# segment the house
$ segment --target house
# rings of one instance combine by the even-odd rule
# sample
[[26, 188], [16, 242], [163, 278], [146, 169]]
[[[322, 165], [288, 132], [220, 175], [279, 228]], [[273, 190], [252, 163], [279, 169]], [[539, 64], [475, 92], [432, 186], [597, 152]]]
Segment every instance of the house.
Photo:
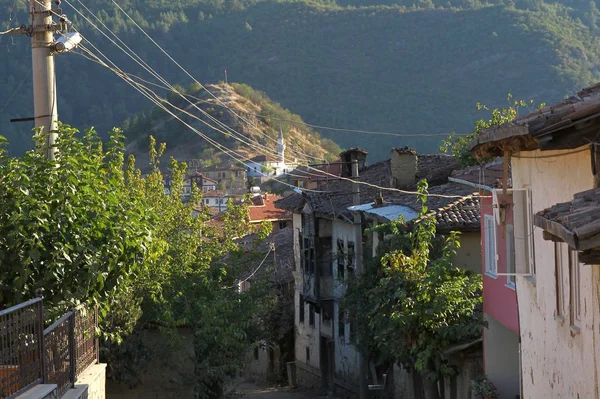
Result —
[[[182, 187], [183, 191], [182, 195], [185, 200], [190, 197], [192, 190], [192, 185], [195, 185], [201, 192], [206, 193], [217, 189], [217, 181], [209, 178], [198, 172], [187, 175], [184, 179]], [[165, 192], [169, 193], [172, 182], [170, 176], [165, 175], [164, 182], [165, 188]]]
[[507, 190], [504, 194], [503, 186], [504, 162], [501, 157], [490, 162], [453, 172], [449, 180], [454, 182], [472, 186], [480, 191], [480, 205], [482, 261], [481, 269], [483, 277], [483, 303], [484, 319], [487, 325], [483, 332], [484, 373], [497, 388], [501, 398], [514, 398], [520, 395], [519, 321], [515, 288], [515, 241], [513, 209], [508, 206], [503, 217], [505, 222], [501, 224], [499, 204], [503, 203], [512, 204], [511, 181], [511, 169], [508, 165]]
[[272, 231], [274, 232], [291, 226], [292, 220], [291, 212], [275, 207], [275, 202], [283, 197], [267, 193], [256, 195], [250, 198], [251, 204], [249, 207], [250, 224], [259, 224], [263, 222], [268, 222], [272, 223]]
[[216, 181], [218, 189], [229, 190], [233, 189], [234, 190], [245, 189], [247, 185], [246, 170], [242, 167], [234, 165], [229, 165], [209, 167], [203, 167], [202, 160], [192, 159], [186, 161], [188, 169], [191, 173], [201, 173], [208, 178]]
[[598, 133], [600, 129], [600, 84], [580, 91], [577, 95], [492, 129], [485, 130], [469, 144], [475, 156], [485, 157], [503, 156], [505, 160], [510, 159], [512, 179], [512, 201], [501, 200], [502, 208], [513, 207], [516, 282], [521, 350], [522, 398], [564, 397], [575, 398], [598, 398], [600, 373], [598, 344], [600, 331], [596, 322], [600, 319], [598, 296], [600, 285], [598, 246], [600, 209], [598, 198]]
[[282, 131], [280, 127], [277, 143], [277, 158], [262, 154], [254, 157], [244, 163], [247, 170], [247, 175], [249, 179], [259, 179], [261, 182], [267, 180], [272, 176], [279, 176], [288, 173], [296, 167], [297, 163], [288, 161], [285, 160], [285, 152], [286, 146]]
[[202, 205], [210, 207], [217, 210], [218, 212], [222, 212], [226, 210], [229, 199], [231, 199], [234, 201], [240, 197], [238, 195], [232, 194], [222, 190], [213, 190], [203, 194], [201, 201]]
[[307, 189], [316, 189], [333, 179], [341, 177], [342, 167], [341, 161], [336, 161], [336, 162], [306, 166], [300, 166], [289, 172], [290, 180], [292, 186]]
[[[309, 191], [291, 195], [277, 202], [278, 207], [293, 212], [294, 249], [295, 267], [295, 307], [296, 341], [295, 346], [296, 384], [307, 387], [321, 387], [330, 390], [357, 392], [359, 379], [359, 354], [351, 342], [353, 328], [345, 319], [339, 305], [349, 275], [362, 273], [362, 255], [370, 246], [375, 250], [379, 239], [377, 234], [367, 235], [364, 230], [379, 223], [395, 220], [401, 215], [406, 221], [415, 220], [421, 207], [415, 195], [397, 191], [382, 191], [379, 187], [395, 189], [413, 187], [417, 181], [426, 177], [430, 183], [430, 192], [441, 196], [431, 197], [428, 206], [435, 215], [440, 231], [464, 230], [463, 243], [454, 262], [479, 273], [481, 266], [479, 207], [478, 197], [471, 186], [448, 182], [448, 177], [457, 164], [452, 157], [436, 154], [418, 156], [415, 151], [407, 148], [392, 149], [390, 159], [367, 167], [366, 160], [367, 152], [354, 148], [341, 153], [341, 179], [332, 179], [320, 187], [318, 192]], [[448, 397], [467, 397], [468, 385], [449, 381]], [[406, 390], [406, 375], [398, 371], [398, 390]], [[360, 185], [358, 193], [350, 178], [357, 173], [359, 181], [370, 185]], [[376, 383], [378, 376], [371, 373], [370, 383]], [[472, 360], [469, 354], [460, 361]], [[479, 363], [480, 355], [470, 365]]]

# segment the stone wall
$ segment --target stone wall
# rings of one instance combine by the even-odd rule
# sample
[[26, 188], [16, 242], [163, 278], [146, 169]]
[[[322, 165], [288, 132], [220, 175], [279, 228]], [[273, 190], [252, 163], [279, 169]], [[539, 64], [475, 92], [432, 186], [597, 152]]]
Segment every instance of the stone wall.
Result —
[[392, 185], [398, 188], [407, 186], [415, 183], [417, 172], [417, 156], [416, 152], [402, 149], [395, 149], [390, 152], [391, 160], [390, 158], [392, 181]]

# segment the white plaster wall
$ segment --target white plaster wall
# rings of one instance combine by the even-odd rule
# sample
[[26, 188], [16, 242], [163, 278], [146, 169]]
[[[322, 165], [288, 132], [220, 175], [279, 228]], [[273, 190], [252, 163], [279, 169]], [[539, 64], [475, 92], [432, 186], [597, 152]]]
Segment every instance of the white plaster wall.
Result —
[[[580, 333], [574, 334], [569, 326], [568, 299], [564, 306], [567, 311], [564, 322], [555, 318], [556, 296], [554, 266], [554, 246], [552, 242], [543, 240], [541, 229], [535, 228], [533, 233], [537, 274], [533, 280], [522, 276], [517, 276], [517, 288], [522, 346], [522, 375], [524, 398], [598, 398], [598, 365], [596, 361], [598, 354], [598, 330], [594, 331], [594, 321], [600, 320], [597, 303], [598, 275], [597, 266], [580, 265], [581, 281], [582, 319]], [[560, 202], [570, 201], [575, 193], [593, 188], [590, 155], [588, 151], [575, 154], [548, 158], [547, 155], [557, 155], [570, 151], [520, 152], [512, 160], [513, 188], [531, 187], [534, 213]], [[515, 247], [518, 254], [522, 251], [522, 240], [515, 229]], [[518, 158], [518, 156], [531, 157], [545, 156], [543, 158]], [[565, 290], [565, 298], [569, 298], [568, 285]], [[524, 262], [521, 256], [517, 255], [517, 262]]]

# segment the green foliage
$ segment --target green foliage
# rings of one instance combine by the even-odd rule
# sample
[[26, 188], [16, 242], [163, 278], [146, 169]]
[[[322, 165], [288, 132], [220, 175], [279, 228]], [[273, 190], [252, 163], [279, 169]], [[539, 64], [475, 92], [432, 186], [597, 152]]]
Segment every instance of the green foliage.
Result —
[[[171, 161], [171, 189], [166, 195], [158, 161], [165, 148], [151, 139], [149, 152], [153, 171], [143, 178], [132, 157], [125, 164], [123, 138], [119, 129], [113, 130], [109, 143], [104, 148], [94, 130], [89, 130], [80, 138], [76, 129], [60, 124], [56, 161], [46, 160], [41, 144], [21, 158], [11, 157], [0, 147], [0, 261], [0, 303], [9, 306], [34, 297], [37, 288], [44, 288], [46, 306], [52, 318], [78, 302], [95, 302], [100, 305], [104, 343], [102, 353], [109, 362], [109, 376], [135, 385], [149, 355], [139, 339], [139, 321], [157, 323], [168, 329], [187, 324], [194, 332], [196, 390], [202, 398], [220, 397], [224, 384], [242, 367], [246, 351], [261, 334], [259, 313], [272, 303], [265, 283], [258, 277], [249, 291], [237, 293], [236, 280], [250, 272], [249, 256], [232, 239], [249, 233], [248, 201], [242, 206], [229, 205], [221, 229], [208, 225], [209, 213], [195, 210], [202, 197], [195, 186], [187, 203], [181, 201], [186, 165]], [[269, 226], [262, 228], [259, 237], [264, 238], [270, 231]], [[35, 137], [38, 143], [45, 143], [45, 136], [39, 132]]]
[[[441, 353], [449, 347], [481, 336], [482, 321], [480, 312], [482, 283], [481, 277], [452, 264], [452, 259], [460, 245], [458, 233], [453, 233], [444, 238], [439, 254], [435, 254], [434, 245], [436, 234], [435, 218], [426, 214], [426, 197], [422, 195], [423, 211], [410, 231], [397, 231], [403, 238], [398, 241], [394, 236], [386, 238], [401, 243], [395, 248], [391, 248], [368, 263], [363, 274], [350, 282], [343, 301], [343, 306], [347, 309], [353, 328], [357, 330], [354, 339], [360, 350], [379, 363], [395, 362], [409, 369], [415, 370], [430, 381], [436, 381], [443, 376], [455, 373]], [[426, 195], [427, 183], [420, 182], [418, 191]]]
[[[142, 268], [152, 241], [151, 228], [153, 219], [143, 205], [143, 201], [132, 196], [123, 174], [123, 144], [121, 131], [114, 129], [105, 150], [94, 130], [87, 131], [81, 139], [76, 138], [77, 130], [61, 124], [56, 161], [46, 160], [40, 144], [35, 151], [28, 151], [23, 158], [9, 157], [4, 150], [0, 150], [0, 180], [2, 184], [0, 197], [0, 303], [12, 305], [34, 297], [37, 288], [44, 288], [45, 305], [55, 314], [79, 302], [94, 301], [102, 305], [101, 312], [105, 315], [112, 301], [118, 301], [122, 287], [127, 286]], [[43, 142], [44, 136], [38, 133], [35, 138], [38, 143]]]
[[[529, 103], [522, 100], [512, 100], [512, 95], [508, 94], [509, 107], [490, 109], [484, 105], [479, 103], [476, 104], [476, 109], [481, 110], [490, 111], [491, 115], [489, 120], [479, 119], [475, 123], [473, 132], [467, 135], [459, 136], [453, 133], [441, 143], [440, 151], [452, 154], [462, 167], [474, 165], [486, 161], [481, 159], [476, 159], [468, 148], [468, 144], [478, 136], [482, 130], [501, 125], [515, 119], [518, 115], [520, 109], [526, 108], [527, 112], [533, 112], [534, 101], [530, 99]], [[542, 103], [538, 108], [544, 107]]]
[[472, 389], [474, 395], [479, 395], [484, 398], [488, 399], [497, 398], [498, 394], [497, 388], [495, 386], [487, 377], [483, 376], [479, 376], [471, 381], [471, 385]]

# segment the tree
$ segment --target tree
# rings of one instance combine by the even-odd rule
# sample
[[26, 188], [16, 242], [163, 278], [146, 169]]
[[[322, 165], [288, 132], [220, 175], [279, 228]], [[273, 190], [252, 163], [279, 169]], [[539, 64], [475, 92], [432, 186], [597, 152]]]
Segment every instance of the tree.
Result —
[[46, 159], [43, 150], [44, 134], [35, 133], [36, 150], [29, 151], [22, 158], [8, 157], [3, 144], [0, 150], [0, 181], [2, 185], [0, 192], [0, 303], [9, 306], [34, 297], [38, 288], [44, 289], [45, 305], [52, 317], [77, 303], [93, 301], [101, 305], [101, 313], [105, 316], [112, 302], [117, 301], [122, 291], [143, 268], [151, 241], [152, 215], [145, 211], [142, 200], [131, 195], [123, 174], [123, 144], [121, 132], [115, 128], [105, 150], [94, 130], [87, 131], [81, 139], [75, 137], [78, 131], [66, 125], [60, 125], [56, 161]]
[[[95, 131], [89, 130], [80, 138], [76, 129], [60, 124], [56, 160], [47, 160], [43, 154], [45, 135], [39, 132], [35, 135], [37, 147], [22, 158], [10, 157], [0, 148], [0, 304], [9, 306], [34, 297], [37, 288], [44, 288], [45, 305], [52, 317], [81, 302], [96, 302], [101, 308], [101, 327], [104, 340], [103, 354], [110, 361], [109, 372], [134, 384], [146, 355], [145, 350], [130, 332], [141, 322], [152, 321], [169, 328], [186, 325], [193, 329], [195, 354], [195, 385], [199, 397], [214, 398], [221, 396], [225, 382], [243, 366], [245, 353], [258, 338], [260, 328], [257, 313], [271, 302], [265, 285], [259, 278], [248, 292], [238, 293], [235, 281], [249, 272], [251, 255], [239, 249], [233, 238], [244, 235], [250, 229], [247, 206], [229, 205], [221, 229], [207, 225], [209, 213], [195, 210], [202, 194], [194, 186], [188, 203], [181, 202], [186, 164], [171, 161], [171, 191], [166, 195], [158, 161], [165, 148], [151, 138], [150, 155], [154, 170], [144, 178], [131, 156], [125, 164], [123, 139], [120, 130], [114, 129], [105, 150]], [[262, 229], [260, 239], [269, 233]]]
[[397, 232], [386, 238], [387, 243], [396, 242], [393, 246], [367, 264], [364, 273], [351, 280], [343, 300], [343, 305], [357, 331], [353, 338], [360, 351], [366, 354], [378, 364], [396, 363], [418, 373], [423, 379], [427, 398], [434, 399], [441, 397], [436, 384], [444, 375], [452, 375], [454, 371], [443, 356], [443, 350], [454, 344], [461, 343], [481, 336], [482, 321], [480, 312], [482, 283], [481, 277], [452, 265], [452, 258], [460, 244], [458, 233], [452, 233], [443, 239], [439, 248], [435, 248], [436, 230], [435, 218], [427, 213], [426, 200], [427, 184], [420, 181], [419, 186], [423, 208], [419, 217], [410, 231], [399, 230], [398, 225], [386, 226]]
[[[524, 101], [512, 100], [512, 97], [509, 93], [508, 98], [509, 106], [504, 108], [496, 108], [491, 111], [491, 118], [488, 120], [480, 119], [476, 121], [473, 132], [464, 136], [459, 136], [453, 133], [446, 139], [442, 143], [440, 147], [441, 152], [452, 154], [462, 167], [474, 165], [484, 161], [475, 159], [467, 145], [478, 136], [482, 130], [497, 126], [507, 122], [510, 122], [516, 118], [520, 109], [526, 107], [530, 113], [534, 103], [531, 99], [528, 104]], [[477, 110], [482, 110], [489, 111], [489, 108], [482, 104], [478, 103], [476, 105]], [[538, 109], [544, 106], [546, 104], [540, 104]]]

